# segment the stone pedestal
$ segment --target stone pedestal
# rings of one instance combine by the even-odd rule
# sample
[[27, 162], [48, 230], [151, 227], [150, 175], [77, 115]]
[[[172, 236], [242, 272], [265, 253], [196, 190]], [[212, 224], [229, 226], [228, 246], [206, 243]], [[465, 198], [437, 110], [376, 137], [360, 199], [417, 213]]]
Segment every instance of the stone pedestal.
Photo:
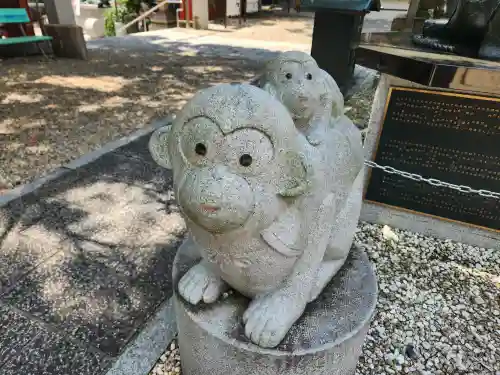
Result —
[[74, 58], [86, 60], [88, 59], [88, 53], [82, 29], [80, 26], [72, 25], [49, 24], [45, 26], [45, 30], [48, 35], [53, 37], [53, 43], [52, 43], [54, 54], [59, 57]]
[[[263, 349], [249, 342], [245, 337], [241, 318], [250, 301], [236, 293], [214, 304], [195, 307], [185, 302], [176, 291], [174, 296], [183, 374], [190, 375], [353, 375], [368, 328], [375, 309], [377, 294], [377, 284], [374, 271], [366, 255], [354, 246], [344, 267], [326, 288], [317, 300], [309, 305], [305, 313], [293, 327], [280, 345], [275, 349]], [[173, 274], [175, 285], [183, 274], [197, 261], [196, 255], [192, 253], [188, 242], [180, 248], [175, 261]]]

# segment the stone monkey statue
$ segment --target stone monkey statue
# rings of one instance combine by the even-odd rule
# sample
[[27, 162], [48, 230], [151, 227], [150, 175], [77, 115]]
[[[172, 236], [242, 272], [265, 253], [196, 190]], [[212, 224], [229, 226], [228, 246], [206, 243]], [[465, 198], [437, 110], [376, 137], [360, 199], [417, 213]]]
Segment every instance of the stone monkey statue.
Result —
[[[190, 235], [183, 245], [195, 247], [202, 260], [182, 277], [178, 286], [179, 294], [191, 304], [212, 303], [230, 286], [253, 300], [243, 316], [246, 336], [253, 342], [263, 347], [274, 347], [278, 345], [298, 318], [302, 315], [307, 304], [317, 296], [343, 263], [347, 254], [331, 246], [332, 233], [337, 233], [335, 215], [340, 212], [352, 183], [344, 180], [353, 174], [343, 170], [342, 154], [348, 151], [338, 142], [345, 137], [341, 132], [332, 133], [323, 143], [326, 148], [313, 147], [297, 129], [287, 109], [278, 101], [261, 89], [245, 84], [221, 84], [199, 92], [184, 107], [171, 126], [156, 130], [150, 141], [150, 150], [153, 157], [159, 164], [173, 170], [174, 187], [177, 201], [186, 219]], [[341, 166], [331, 167], [338, 160]]]
[[315, 60], [307, 54], [299, 51], [291, 51], [282, 53], [265, 65], [264, 70], [258, 81], [257, 85], [275, 97], [286, 106], [293, 118], [297, 128], [306, 136], [312, 145], [318, 145], [325, 136], [332, 119], [336, 119], [344, 114], [344, 98], [338, 86], [332, 77], [325, 71], [319, 68]]
[[[337, 169], [337, 174], [343, 182], [334, 192], [339, 202], [340, 211], [335, 215], [336, 221], [330, 240], [328, 253], [332, 259], [330, 272], [334, 275], [343, 263], [351, 247], [360, 214], [362, 201], [363, 170], [364, 155], [360, 131], [344, 113], [344, 98], [334, 79], [325, 71], [319, 68], [315, 60], [306, 53], [295, 51], [283, 52], [267, 63], [258, 81], [258, 85], [280, 101], [286, 106], [293, 118], [297, 129], [305, 135], [310, 144], [319, 149], [322, 155], [333, 155], [329, 147], [338, 149], [336, 158], [328, 162]], [[304, 200], [303, 204], [308, 205], [311, 203]]]

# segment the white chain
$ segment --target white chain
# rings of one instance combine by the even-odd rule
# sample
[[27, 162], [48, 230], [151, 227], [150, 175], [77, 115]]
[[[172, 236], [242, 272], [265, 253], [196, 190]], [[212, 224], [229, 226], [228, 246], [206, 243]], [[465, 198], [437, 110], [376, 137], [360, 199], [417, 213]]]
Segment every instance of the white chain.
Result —
[[394, 174], [419, 182], [425, 182], [433, 186], [440, 187], [444, 187], [465, 193], [476, 194], [485, 197], [500, 199], [500, 193], [490, 191], [482, 189], [478, 190], [472, 188], [468, 186], [462, 185], [457, 185], [442, 181], [432, 178], [425, 178], [420, 175], [399, 170], [394, 168], [390, 166], [382, 166], [372, 161], [365, 160], [365, 165], [366, 165], [372, 168], [380, 169], [389, 174]]

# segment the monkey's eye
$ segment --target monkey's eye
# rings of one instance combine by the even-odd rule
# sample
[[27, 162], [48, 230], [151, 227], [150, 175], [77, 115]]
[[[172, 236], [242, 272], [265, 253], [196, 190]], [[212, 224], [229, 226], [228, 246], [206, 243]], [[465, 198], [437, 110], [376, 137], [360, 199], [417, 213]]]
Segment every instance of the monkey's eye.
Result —
[[217, 152], [223, 140], [223, 135], [216, 124], [209, 119], [202, 117], [198, 117], [185, 123], [181, 133], [179, 136], [181, 151], [186, 161], [192, 165], [200, 166], [212, 164], [217, 157]]
[[306, 79], [308, 80], [312, 80], [312, 74], [311, 73], [307, 73], [306, 75]]
[[224, 145], [219, 151], [223, 156], [225, 164], [234, 172], [254, 176], [268, 169], [273, 159], [274, 151], [273, 144], [266, 134], [258, 130], [250, 128], [243, 128], [226, 135]]
[[251, 155], [248, 154], [244, 154], [240, 157], [239, 161], [240, 165], [244, 167], [249, 167], [252, 163], [253, 159], [252, 159]]
[[292, 78], [292, 74], [290, 73], [286, 73], [285, 77], [288, 79], [291, 79]]
[[195, 147], [195, 153], [201, 156], [205, 156], [207, 152], [207, 147], [202, 143], [197, 143]]

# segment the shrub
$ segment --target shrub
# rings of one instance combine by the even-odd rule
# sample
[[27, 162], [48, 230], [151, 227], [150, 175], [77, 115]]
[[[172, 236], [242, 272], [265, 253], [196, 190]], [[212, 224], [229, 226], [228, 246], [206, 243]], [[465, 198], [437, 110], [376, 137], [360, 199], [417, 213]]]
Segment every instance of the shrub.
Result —
[[[151, 7], [154, 2], [153, 0], [117, 0], [117, 10], [115, 7], [109, 8], [105, 11], [105, 36], [116, 36], [115, 22], [119, 22], [126, 23], [131, 21], [138, 16], [141, 9], [141, 3], [143, 2], [147, 4]], [[128, 31], [136, 31], [137, 25], [130, 27]]]
[[115, 36], [116, 34], [115, 26], [115, 22], [123, 22], [127, 15], [127, 10], [120, 5], [117, 9], [113, 8], [107, 8], [104, 14], [105, 18], [105, 36]]

